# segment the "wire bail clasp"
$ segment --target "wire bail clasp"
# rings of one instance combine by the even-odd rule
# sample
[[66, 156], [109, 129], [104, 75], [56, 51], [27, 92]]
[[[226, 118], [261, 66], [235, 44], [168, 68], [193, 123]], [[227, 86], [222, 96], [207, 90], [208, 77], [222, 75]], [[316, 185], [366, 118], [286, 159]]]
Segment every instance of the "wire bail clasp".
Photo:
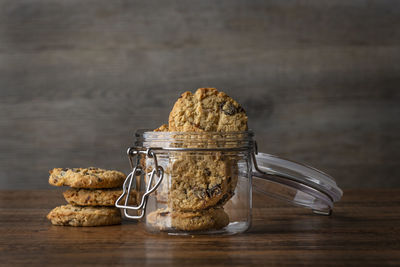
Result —
[[[128, 156], [130, 164], [132, 170], [125, 180], [123, 186], [123, 192], [121, 196], [116, 200], [115, 206], [123, 210], [124, 216], [131, 219], [140, 219], [144, 216], [146, 208], [147, 201], [150, 194], [156, 190], [161, 183], [163, 179], [164, 173], [164, 169], [158, 165], [157, 156], [153, 149], [149, 147], [146, 151], [140, 148], [133, 147], [129, 147], [127, 151]], [[145, 191], [142, 196], [140, 203], [136, 206], [130, 206], [128, 203], [133, 189], [140, 191], [142, 184], [141, 178], [138, 182], [136, 177], [141, 177], [146, 174], [146, 172], [141, 165], [139, 154], [145, 154], [148, 158], [152, 158], [154, 162], [154, 167], [152, 171], [146, 175], [150, 176], [149, 177], [147, 185], [145, 187]], [[132, 215], [128, 214], [128, 210], [133, 210], [137, 211], [137, 215]], [[120, 204], [121, 200], [125, 197], [125, 200], [123, 205]], [[155, 181], [153, 176], [157, 176], [158, 179]], [[136, 162], [133, 161], [136, 157]], [[155, 182], [153, 186], [154, 180]]]

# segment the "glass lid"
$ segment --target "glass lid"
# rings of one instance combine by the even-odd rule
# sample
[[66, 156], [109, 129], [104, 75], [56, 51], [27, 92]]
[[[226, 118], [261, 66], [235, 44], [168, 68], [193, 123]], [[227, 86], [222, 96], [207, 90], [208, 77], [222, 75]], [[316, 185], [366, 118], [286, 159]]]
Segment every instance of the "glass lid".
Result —
[[330, 215], [333, 207], [333, 203], [339, 201], [343, 193], [332, 177], [312, 167], [299, 163], [284, 159], [269, 154], [259, 153], [253, 159], [253, 185], [255, 190], [277, 199], [287, 201], [297, 206], [302, 206], [312, 209], [314, 213], [325, 215]]

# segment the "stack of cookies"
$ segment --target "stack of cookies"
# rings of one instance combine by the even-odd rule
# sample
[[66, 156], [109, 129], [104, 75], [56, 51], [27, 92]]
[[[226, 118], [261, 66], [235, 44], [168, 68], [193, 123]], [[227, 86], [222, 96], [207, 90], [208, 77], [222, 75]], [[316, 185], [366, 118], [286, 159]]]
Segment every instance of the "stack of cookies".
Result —
[[122, 172], [111, 170], [107, 170], [92, 167], [88, 168], [78, 168], [68, 169], [56, 168], [50, 171], [49, 184], [56, 186], [68, 186], [72, 187], [63, 193], [64, 197], [69, 204], [54, 208], [46, 217], [55, 225], [78, 226], [98, 226], [120, 224], [121, 220], [120, 210], [114, 207], [116, 199], [122, 194], [122, 186], [126, 177]]
[[[164, 182], [156, 192], [158, 202], [167, 204], [167, 208], [161, 208], [147, 215], [147, 222], [156, 228], [162, 230], [172, 228], [185, 231], [193, 231], [217, 229], [225, 227], [229, 222], [229, 217], [223, 207], [232, 197], [236, 188], [238, 176], [237, 158], [229, 154], [218, 152], [206, 154], [197, 153], [197, 155], [171, 152], [168, 167], [165, 171]], [[164, 124], [153, 131], [160, 132], [194, 132], [198, 133], [217, 132], [238, 132], [247, 130], [247, 116], [242, 107], [234, 100], [224, 93], [214, 88], [200, 88], [195, 93], [185, 92], [176, 102], [169, 116], [169, 124]], [[151, 164], [151, 158], [146, 164]]]

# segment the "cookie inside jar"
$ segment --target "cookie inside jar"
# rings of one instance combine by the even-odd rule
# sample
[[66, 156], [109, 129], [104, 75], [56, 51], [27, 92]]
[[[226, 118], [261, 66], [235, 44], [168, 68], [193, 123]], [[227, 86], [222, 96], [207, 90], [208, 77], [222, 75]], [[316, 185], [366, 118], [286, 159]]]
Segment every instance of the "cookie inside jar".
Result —
[[[226, 133], [220, 134], [208, 133], [144, 132], [145, 140], [144, 147], [159, 148], [153, 151], [157, 154], [157, 162], [164, 170], [163, 180], [155, 192], [149, 195], [146, 211], [146, 222], [151, 231], [200, 231], [219, 230], [224, 228], [233, 222], [247, 221], [250, 210], [250, 163], [251, 132]], [[145, 182], [149, 183], [149, 176], [155, 168], [154, 158], [145, 156], [144, 162], [146, 171]], [[235, 139], [235, 146], [232, 145]], [[163, 143], [161, 148], [159, 143]]]
[[[252, 147], [252, 133], [247, 130], [247, 117], [243, 108], [234, 100], [225, 94], [213, 88], [200, 88], [193, 94], [189, 92], [184, 93], [176, 102], [169, 116], [169, 124], [165, 124], [152, 131], [139, 132], [137, 145], [149, 148], [159, 148], [157, 162], [164, 170], [163, 180], [157, 189], [149, 198], [146, 210], [146, 226], [152, 232], [165, 231], [170, 233], [177, 232], [199, 232], [224, 231], [231, 226], [236, 227], [239, 231], [246, 230], [250, 222], [251, 197], [249, 153]], [[145, 181], [149, 183], [149, 175], [154, 168], [154, 159], [145, 156], [141, 162], [146, 170]]]

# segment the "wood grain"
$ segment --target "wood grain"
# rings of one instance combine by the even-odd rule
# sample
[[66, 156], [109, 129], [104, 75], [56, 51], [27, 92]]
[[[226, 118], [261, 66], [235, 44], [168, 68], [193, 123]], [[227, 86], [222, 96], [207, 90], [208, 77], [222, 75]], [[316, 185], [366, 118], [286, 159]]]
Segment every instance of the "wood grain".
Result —
[[3, 265], [9, 266], [22, 265], [43, 266], [88, 264], [93, 265], [189, 265], [193, 266], [202, 265], [232, 266], [247, 265], [277, 265], [338, 266], [349, 265], [360, 266], [369, 265], [380, 266], [400, 264], [400, 190], [346, 190], [342, 201], [337, 204], [331, 217], [313, 215], [309, 210], [291, 207], [256, 194], [254, 198], [253, 225], [249, 231], [243, 234], [231, 236], [197, 236], [187, 237], [147, 234], [141, 224], [126, 222], [118, 226], [76, 228], [72, 227], [52, 226], [45, 217], [51, 208], [64, 202], [60, 190], [13, 191], [0, 191], [0, 254]]
[[307, 0], [277, 1], [212, 0], [200, 1], [141, 1], [129, 0], [101, 1], [0, 0], [0, 189], [28, 188], [47, 189], [47, 171], [55, 167], [82, 167], [95, 166], [129, 171], [125, 155], [126, 148], [131, 144], [134, 131], [140, 128], [155, 128], [167, 121], [168, 113], [181, 92], [205, 86], [219, 87], [243, 104], [249, 115], [251, 128], [255, 131], [260, 150], [305, 162], [323, 170], [335, 177], [339, 185], [346, 188], [371, 187], [400, 187], [400, 64], [400, 3], [394, 0], [376, 1]]

